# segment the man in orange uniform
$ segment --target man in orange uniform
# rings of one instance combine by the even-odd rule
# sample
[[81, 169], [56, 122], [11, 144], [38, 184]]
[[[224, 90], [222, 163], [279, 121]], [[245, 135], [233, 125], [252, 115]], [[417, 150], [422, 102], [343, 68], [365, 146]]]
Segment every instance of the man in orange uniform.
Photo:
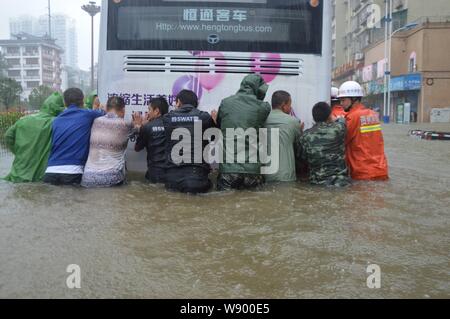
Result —
[[339, 90], [339, 97], [342, 105], [347, 112], [346, 119], [347, 125], [346, 148], [346, 159], [351, 175], [354, 180], [389, 180], [388, 165], [384, 150], [384, 140], [380, 123], [379, 114], [365, 107], [361, 102], [364, 96], [364, 92], [362, 88], [357, 82], [350, 81], [343, 84]]
[[331, 92], [331, 100], [332, 116], [337, 119], [341, 118], [345, 118], [346, 114], [346, 113], [343, 107], [341, 106], [339, 98], [338, 99], [339, 93], [339, 89], [335, 87], [332, 87]]

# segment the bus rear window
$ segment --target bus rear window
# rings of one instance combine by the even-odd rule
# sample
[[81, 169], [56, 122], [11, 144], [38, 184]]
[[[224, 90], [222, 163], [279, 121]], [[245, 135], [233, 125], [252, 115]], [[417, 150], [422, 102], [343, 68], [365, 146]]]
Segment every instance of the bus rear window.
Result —
[[270, 0], [204, 1], [200, 0], [192, 1], [168, 0], [116, 0], [109, 2], [108, 31], [108, 50], [173, 50], [208, 51], [263, 52], [320, 54], [322, 41], [322, 1], [306, 0]]

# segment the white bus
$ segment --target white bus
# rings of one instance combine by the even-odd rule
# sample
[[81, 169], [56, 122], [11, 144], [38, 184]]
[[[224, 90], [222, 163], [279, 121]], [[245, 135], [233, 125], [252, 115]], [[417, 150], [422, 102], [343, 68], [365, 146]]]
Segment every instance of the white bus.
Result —
[[[217, 110], [222, 99], [237, 92], [242, 79], [248, 74], [257, 73], [262, 75], [271, 88], [266, 98], [269, 102], [273, 92], [280, 90], [288, 91], [292, 96], [295, 115], [309, 127], [313, 124], [311, 110], [316, 101], [329, 101], [331, 81], [331, 1], [326, 0], [108, 0], [103, 0], [102, 5], [98, 93], [103, 104], [111, 96], [123, 96], [127, 105], [126, 118], [130, 119], [133, 112], [146, 112], [152, 97], [164, 96], [173, 106], [176, 94], [183, 89], [189, 89], [197, 93], [200, 99], [200, 109], [207, 111]], [[144, 156], [129, 152], [129, 170], [145, 170]]]

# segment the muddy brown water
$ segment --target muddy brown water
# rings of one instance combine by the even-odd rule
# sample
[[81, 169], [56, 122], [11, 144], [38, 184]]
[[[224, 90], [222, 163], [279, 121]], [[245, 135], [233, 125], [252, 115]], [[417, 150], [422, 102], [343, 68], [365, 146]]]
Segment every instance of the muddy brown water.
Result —
[[[131, 183], [123, 188], [92, 190], [42, 185], [15, 185], [0, 181], [0, 298], [407, 298], [427, 298], [450, 297], [450, 142], [416, 140], [406, 135], [411, 128], [432, 128], [450, 132], [450, 125], [433, 125], [385, 126], [386, 150], [389, 158], [391, 181], [384, 183], [356, 183], [349, 188], [340, 190], [315, 187], [299, 183], [266, 187], [260, 192], [211, 193], [203, 196], [193, 196], [169, 193], [160, 187], [147, 185], [139, 175], [131, 175]], [[72, 263], [81, 267], [81, 289], [71, 290], [66, 287], [67, 267]], [[378, 264], [381, 269], [381, 288], [373, 290], [366, 286], [368, 264]], [[0, 175], [5, 176], [13, 159], [3, 154], [0, 166]]]

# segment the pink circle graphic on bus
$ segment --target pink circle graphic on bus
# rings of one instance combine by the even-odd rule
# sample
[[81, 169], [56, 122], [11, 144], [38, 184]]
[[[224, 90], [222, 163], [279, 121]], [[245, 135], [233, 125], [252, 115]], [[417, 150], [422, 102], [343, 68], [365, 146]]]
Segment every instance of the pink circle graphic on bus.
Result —
[[185, 75], [176, 80], [173, 86], [172, 92], [174, 96], [176, 96], [183, 90], [188, 90], [192, 91], [198, 96], [199, 100], [200, 100], [203, 94], [203, 89], [198, 78], [189, 75]]
[[[213, 60], [213, 64], [207, 60], [200, 60], [197, 62], [197, 66], [196, 70], [198, 71], [203, 69], [205, 65], [209, 64], [215, 66], [216, 71], [226, 71], [226, 62], [224, 59], [224, 55], [220, 52], [199, 52], [194, 54], [195, 56], [203, 58], [210, 58]], [[223, 81], [225, 77], [225, 73], [198, 73], [197, 75], [202, 86], [204, 88], [209, 91], [215, 88]]]
[[[281, 64], [281, 54], [265, 53], [253, 53], [251, 56], [252, 59], [256, 59], [252, 66], [252, 71], [260, 74], [267, 83], [272, 82], [277, 76], [280, 70]], [[270, 74], [261, 74], [265, 72]]]

